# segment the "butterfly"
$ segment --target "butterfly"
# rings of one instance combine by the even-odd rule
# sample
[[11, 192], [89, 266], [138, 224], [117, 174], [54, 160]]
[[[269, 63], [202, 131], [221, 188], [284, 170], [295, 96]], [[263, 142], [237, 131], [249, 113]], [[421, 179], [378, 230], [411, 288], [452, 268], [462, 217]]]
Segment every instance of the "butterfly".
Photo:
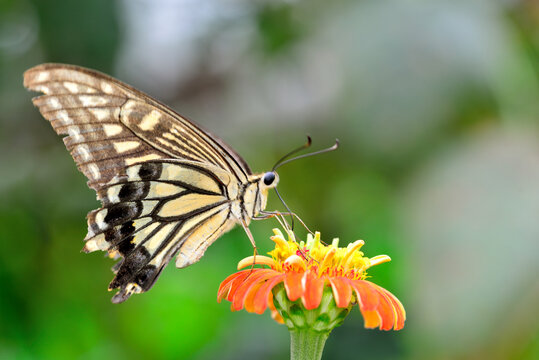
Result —
[[263, 173], [253, 174], [246, 162], [230, 147], [221, 140], [153, 98], [111, 77], [96, 71], [72, 65], [58, 64], [41, 64], [24, 72], [24, 87], [44, 94], [33, 99], [34, 104], [59, 135], [66, 135], [63, 140], [81, 172], [88, 178], [88, 186], [95, 190], [102, 207], [87, 214], [88, 232], [85, 238], [84, 252], [105, 251], [113, 258], [121, 259], [114, 267], [115, 276], [109, 286], [109, 290], [119, 289], [112, 299], [113, 304], [123, 302], [133, 294], [145, 292], [153, 286], [165, 266], [176, 256], [176, 267], [184, 268], [200, 260], [207, 248], [224, 233], [237, 224], [243, 226], [254, 246], [253, 238], [248, 227], [251, 221], [265, 209], [269, 190], [277, 185], [279, 178], [274, 170]]

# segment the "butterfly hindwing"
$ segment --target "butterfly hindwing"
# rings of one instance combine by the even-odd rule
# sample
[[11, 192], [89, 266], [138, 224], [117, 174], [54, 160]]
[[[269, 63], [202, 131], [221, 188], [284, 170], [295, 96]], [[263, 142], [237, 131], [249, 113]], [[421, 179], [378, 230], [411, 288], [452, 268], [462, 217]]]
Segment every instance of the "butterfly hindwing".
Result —
[[132, 294], [149, 290], [154, 283], [164, 267], [178, 251], [177, 262], [177, 267], [185, 267], [199, 260], [209, 245], [235, 224], [230, 218], [230, 209], [225, 205], [220, 205], [204, 211], [188, 219], [172, 223], [153, 222], [140, 236], [138, 240], [136, 235], [133, 240], [134, 245], [130, 246], [127, 253], [121, 254], [124, 258], [118, 269], [115, 277], [109, 286], [109, 289], [120, 288], [119, 292], [112, 298], [115, 303], [124, 301]]
[[229, 174], [215, 167], [194, 162], [167, 160], [169, 161], [152, 161], [127, 167], [124, 172], [98, 191], [98, 196], [104, 205], [101, 209], [92, 211], [88, 216], [88, 231], [84, 251], [89, 252], [97, 250], [107, 251], [111, 257], [120, 256], [124, 259], [117, 269], [116, 276], [110, 285], [110, 289], [121, 288], [113, 301], [124, 301], [130, 294], [148, 290], [156, 280], [162, 269], [178, 251], [177, 267], [185, 267], [197, 261], [212, 242], [236, 222], [230, 216], [230, 202], [227, 195], [231, 188]]

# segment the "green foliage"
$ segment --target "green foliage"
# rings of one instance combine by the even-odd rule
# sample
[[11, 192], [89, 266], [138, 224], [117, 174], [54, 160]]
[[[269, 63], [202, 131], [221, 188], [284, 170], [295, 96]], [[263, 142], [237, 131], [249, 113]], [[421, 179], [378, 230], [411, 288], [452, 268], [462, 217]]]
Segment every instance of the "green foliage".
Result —
[[302, 33], [297, 19], [294, 19], [294, 8], [291, 4], [283, 3], [266, 3], [257, 11], [256, 21], [261, 42], [264, 52], [268, 55], [282, 54], [299, 40]]

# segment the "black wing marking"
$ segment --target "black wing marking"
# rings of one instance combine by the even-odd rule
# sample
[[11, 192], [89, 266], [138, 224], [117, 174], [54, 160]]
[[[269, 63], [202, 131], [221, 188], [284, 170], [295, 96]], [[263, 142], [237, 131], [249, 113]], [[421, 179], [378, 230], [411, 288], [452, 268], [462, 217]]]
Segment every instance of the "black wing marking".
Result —
[[177, 263], [178, 267], [185, 267], [199, 260], [207, 247], [218, 237], [234, 225], [237, 220], [230, 215], [230, 201], [227, 194], [228, 174], [215, 168], [202, 167], [198, 162], [170, 161], [153, 161], [128, 167], [123, 175], [115, 178], [98, 192], [98, 196], [105, 206], [88, 214], [88, 233], [83, 251], [90, 252], [98, 250], [107, 251], [111, 257], [122, 257], [121, 263], [116, 268], [117, 274], [108, 288], [120, 290], [112, 301], [117, 302], [125, 301], [131, 294], [147, 291], [151, 288], [162, 270], [176, 253], [180, 253]]

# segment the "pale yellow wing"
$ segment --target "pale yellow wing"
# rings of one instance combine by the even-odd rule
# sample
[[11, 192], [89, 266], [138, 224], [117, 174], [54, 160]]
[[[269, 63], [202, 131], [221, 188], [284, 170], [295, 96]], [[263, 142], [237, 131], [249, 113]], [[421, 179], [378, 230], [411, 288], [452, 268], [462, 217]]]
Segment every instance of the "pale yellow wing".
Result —
[[231, 215], [231, 198], [227, 188], [247, 182], [251, 172], [244, 160], [223, 142], [164, 105], [132, 87], [99, 72], [71, 65], [55, 64], [42, 64], [24, 73], [24, 85], [28, 88], [46, 94], [33, 99], [34, 103], [59, 135], [65, 135], [64, 142], [79, 168], [88, 177], [88, 185], [96, 190], [103, 207], [88, 214], [88, 232], [84, 249], [88, 252], [98, 250], [107, 251], [111, 257], [122, 257], [121, 261], [115, 266], [116, 275], [110, 285], [111, 289], [120, 289], [113, 299], [114, 303], [124, 301], [133, 293], [146, 291], [153, 285], [162, 270], [175, 254], [179, 253], [177, 264], [181, 268], [198, 261], [207, 247], [234, 224], [236, 218]]
[[245, 182], [251, 172], [244, 160], [232, 149], [221, 140], [154, 99], [128, 85], [97, 71], [66, 64], [43, 64], [27, 70], [24, 75], [24, 85], [29, 89], [46, 94], [32, 100], [59, 135], [67, 135], [63, 140], [79, 168], [89, 179], [88, 185], [96, 190], [115, 176], [126, 166], [145, 161], [166, 158], [175, 158], [211, 164], [230, 172], [241, 182]]
[[98, 198], [103, 202], [103, 208], [88, 213], [88, 233], [83, 251], [88, 252], [100, 250], [109, 252], [111, 257], [121, 256], [123, 260], [116, 265], [116, 275], [108, 289], [120, 289], [113, 298], [113, 302], [125, 301], [131, 294], [147, 291], [152, 287], [162, 270], [175, 254], [179, 253], [177, 263], [178, 267], [185, 267], [199, 260], [206, 248], [222, 234], [235, 224], [236, 219], [231, 213], [231, 202], [228, 197], [231, 178], [230, 174], [212, 165], [205, 165], [196, 162], [167, 160], [155, 160], [127, 167], [123, 174], [114, 178], [98, 192]]

